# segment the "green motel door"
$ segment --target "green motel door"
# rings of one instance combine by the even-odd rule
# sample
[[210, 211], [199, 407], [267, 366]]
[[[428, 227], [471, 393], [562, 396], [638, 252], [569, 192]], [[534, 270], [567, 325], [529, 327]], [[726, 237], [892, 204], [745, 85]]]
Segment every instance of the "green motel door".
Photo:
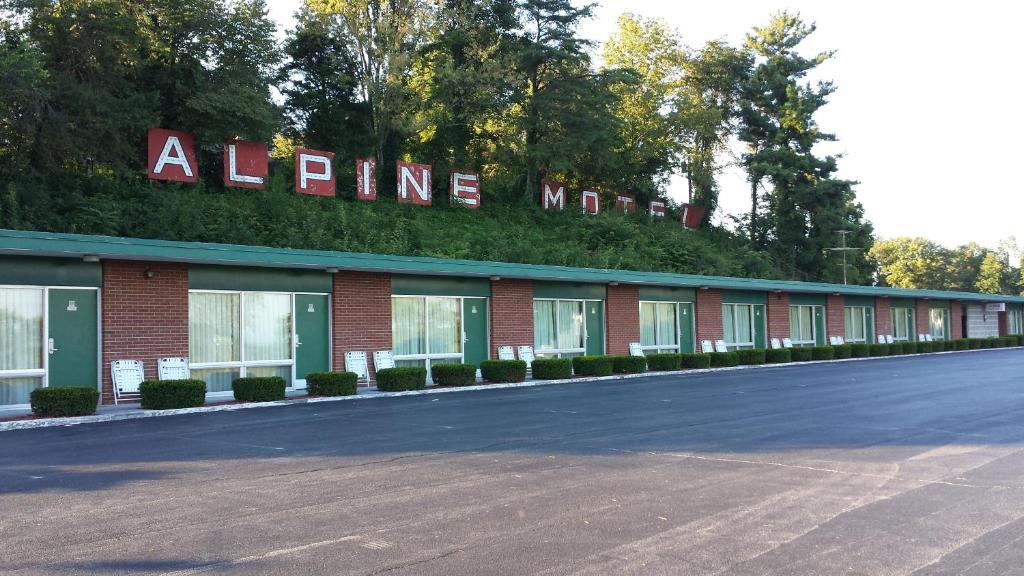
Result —
[[311, 373], [329, 371], [329, 299], [328, 295], [312, 294], [295, 294], [295, 355], [296, 361], [295, 388], [305, 388], [305, 377]]
[[695, 350], [695, 345], [693, 332], [694, 328], [694, 324], [693, 303], [679, 303], [678, 306], [679, 337], [680, 351], [683, 353], [693, 353]]
[[605, 351], [604, 348], [604, 326], [603, 301], [586, 301], [584, 305], [585, 309], [586, 346], [585, 347], [587, 355], [603, 355]]
[[463, 298], [464, 362], [480, 367], [480, 363], [488, 358], [488, 339], [487, 298], [470, 298]]
[[50, 288], [48, 300], [48, 360], [47, 385], [51, 387], [78, 386], [96, 388], [98, 371], [98, 291], [90, 289], [76, 289]]

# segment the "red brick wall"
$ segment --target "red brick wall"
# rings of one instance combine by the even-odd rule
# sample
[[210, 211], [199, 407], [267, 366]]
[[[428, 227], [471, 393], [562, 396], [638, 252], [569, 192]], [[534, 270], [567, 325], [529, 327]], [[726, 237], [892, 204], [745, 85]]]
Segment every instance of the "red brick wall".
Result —
[[491, 281], [490, 315], [491, 349], [488, 353], [489, 357], [496, 357], [498, 346], [509, 346], [534, 345], [533, 320], [533, 282], [529, 280], [502, 279]]
[[[141, 360], [144, 364], [146, 378], [156, 379], [159, 357], [189, 357], [188, 326], [188, 270], [186, 265], [122, 261], [103, 261], [102, 315], [102, 403], [113, 403], [113, 391], [109, 366], [113, 360]], [[155, 275], [151, 278], [145, 277], [147, 269]]]
[[344, 353], [348, 351], [363, 351], [367, 353], [367, 361], [371, 379], [375, 378], [372, 356], [373, 351], [392, 350], [391, 278], [386, 274], [344, 271], [334, 274], [334, 290], [332, 298], [333, 362], [335, 370], [344, 370]]
[[839, 337], [845, 337], [844, 297], [840, 295], [828, 295], [826, 303], [826, 331], [828, 337], [838, 336]]
[[875, 307], [875, 338], [872, 342], [877, 342], [877, 335], [888, 335], [892, 334], [892, 324], [891, 303], [888, 298], [877, 297]]
[[963, 338], [963, 325], [962, 320], [963, 312], [961, 302], [957, 301], [952, 301], [950, 304], [950, 320], [951, 324], [950, 329], [951, 339], [959, 339]]
[[709, 340], [713, 342], [724, 337], [722, 318], [722, 292], [717, 289], [698, 290], [696, 292], [695, 316], [696, 326], [695, 345], [697, 350], [701, 349], [700, 344], [702, 340]]
[[624, 355], [629, 354], [629, 343], [640, 341], [639, 310], [639, 287], [634, 285], [620, 285], [616, 286], [608, 285], [607, 290], [606, 313], [606, 332], [607, 354], [612, 355]]
[[769, 348], [771, 338], [777, 338], [781, 341], [784, 338], [790, 338], [790, 318], [789, 314], [790, 300], [788, 293], [768, 293], [766, 310], [767, 318], [768, 341]]
[[915, 317], [916, 329], [912, 339], [917, 340], [919, 334], [930, 334], [929, 307], [929, 303], [927, 300], [917, 299], [915, 305], [916, 303]]

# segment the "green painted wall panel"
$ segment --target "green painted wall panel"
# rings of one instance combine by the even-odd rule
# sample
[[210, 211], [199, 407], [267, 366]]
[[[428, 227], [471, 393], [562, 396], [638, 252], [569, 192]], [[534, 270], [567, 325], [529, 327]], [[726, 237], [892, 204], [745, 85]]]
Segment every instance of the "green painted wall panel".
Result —
[[928, 308], [934, 308], [947, 309], [948, 311], [949, 306], [949, 302], [945, 300], [928, 300]]
[[485, 278], [471, 278], [427, 276], [393, 275], [391, 279], [392, 295], [451, 296], [484, 297], [490, 297], [490, 280]]
[[644, 301], [677, 302], [695, 302], [695, 290], [682, 288], [660, 287], [643, 286], [639, 288], [639, 300]]
[[569, 282], [534, 282], [534, 298], [552, 298], [571, 299], [594, 300], [605, 300], [607, 292], [606, 285], [602, 284], [579, 283]]
[[0, 284], [13, 285], [102, 287], [102, 265], [98, 262], [89, 263], [78, 259], [8, 256], [0, 256]]
[[767, 304], [767, 293], [765, 292], [722, 290], [722, 299], [723, 303], [754, 304]]
[[827, 298], [827, 296], [822, 294], [790, 293], [790, 305], [804, 305], [825, 306]]
[[916, 304], [913, 299], [891, 298], [890, 301], [890, 306], [893, 308], [915, 308]]
[[197, 265], [189, 266], [189, 285], [190, 289], [212, 290], [264, 291], [275, 292], [300, 292], [329, 293], [333, 291], [333, 276], [323, 271], [296, 270], [292, 269]]
[[876, 303], [874, 297], [864, 296], [844, 296], [844, 305], [850, 307], [868, 307], [873, 308]]

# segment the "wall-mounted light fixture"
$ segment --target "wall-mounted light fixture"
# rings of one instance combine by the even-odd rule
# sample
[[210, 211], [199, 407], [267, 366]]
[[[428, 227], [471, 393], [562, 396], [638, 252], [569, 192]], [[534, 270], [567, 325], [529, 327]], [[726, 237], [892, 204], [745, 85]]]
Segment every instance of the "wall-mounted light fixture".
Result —
[[334, 274], [339, 272], [339, 269], [337, 268], [331, 267], [326, 269], [326, 272], [330, 274]]
[[99, 262], [99, 257], [96, 255], [84, 255], [82, 258], [83, 261], [92, 263]]
[[144, 276], [148, 279], [152, 279], [156, 276], [156, 272], [150, 269], [146, 269], [144, 272]]
[[619, 286], [620, 283], [618, 282], [610, 282], [609, 285], [612, 286]]
[[501, 277], [499, 276], [494, 276], [490, 277], [491, 282], [492, 281], [497, 281], [501, 280]]

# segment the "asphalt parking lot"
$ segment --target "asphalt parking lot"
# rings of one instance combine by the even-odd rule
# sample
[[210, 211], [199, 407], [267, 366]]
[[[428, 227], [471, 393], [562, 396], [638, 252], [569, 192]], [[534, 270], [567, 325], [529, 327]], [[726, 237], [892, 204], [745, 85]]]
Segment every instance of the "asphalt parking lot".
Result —
[[279, 407], [0, 433], [0, 574], [359, 574], [422, 575], [539, 574], [854, 574], [987, 575], [1024, 573], [1024, 350], [991, 351], [523, 388]]

